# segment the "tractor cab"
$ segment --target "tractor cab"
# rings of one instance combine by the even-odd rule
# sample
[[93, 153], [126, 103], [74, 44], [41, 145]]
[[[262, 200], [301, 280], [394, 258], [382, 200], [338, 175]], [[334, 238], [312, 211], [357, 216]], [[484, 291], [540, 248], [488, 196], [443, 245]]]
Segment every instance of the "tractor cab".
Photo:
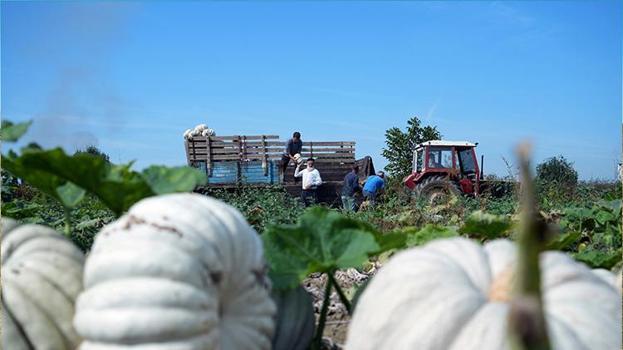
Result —
[[413, 150], [413, 164], [412, 173], [403, 180], [405, 186], [421, 195], [429, 195], [432, 190], [444, 187], [452, 193], [474, 194], [478, 193], [480, 176], [475, 150], [477, 143], [462, 141], [432, 140], [420, 144]]

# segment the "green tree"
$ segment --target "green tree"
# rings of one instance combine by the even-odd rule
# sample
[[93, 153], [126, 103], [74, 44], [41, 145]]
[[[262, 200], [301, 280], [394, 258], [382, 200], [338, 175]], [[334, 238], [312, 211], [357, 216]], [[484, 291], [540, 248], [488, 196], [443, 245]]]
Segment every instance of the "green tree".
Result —
[[578, 180], [578, 173], [573, 167], [573, 163], [568, 160], [563, 156], [559, 155], [560, 156], [548, 158], [537, 166], [537, 179], [544, 182], [551, 183], [555, 182], [561, 185], [572, 187], [576, 187]]
[[561, 155], [549, 158], [537, 165], [537, 174], [536, 178], [538, 187], [541, 194], [553, 199], [559, 199], [563, 200], [574, 193], [577, 187], [578, 179], [578, 173], [573, 167], [573, 163], [568, 160]]
[[78, 150], [74, 153], [77, 154], [84, 153], [94, 155], [100, 157], [106, 161], [106, 163], [110, 163], [110, 160], [109, 155], [103, 152], [96, 147], [97, 146], [89, 145], [91, 146], [87, 146], [84, 150]]
[[426, 141], [441, 139], [442, 137], [436, 126], [422, 126], [422, 122], [416, 117], [412, 117], [407, 122], [407, 128], [404, 132], [397, 127], [393, 127], [387, 130], [385, 134], [386, 140], [386, 146], [382, 151], [382, 155], [387, 159], [389, 163], [385, 168], [391, 175], [401, 178], [409, 174], [412, 169], [412, 160], [414, 148], [419, 144]]

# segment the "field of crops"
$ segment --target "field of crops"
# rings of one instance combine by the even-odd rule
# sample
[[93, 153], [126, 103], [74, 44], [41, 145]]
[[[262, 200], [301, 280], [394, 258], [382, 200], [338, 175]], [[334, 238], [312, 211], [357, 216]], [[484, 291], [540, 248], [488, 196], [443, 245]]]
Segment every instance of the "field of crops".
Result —
[[[537, 196], [530, 199], [519, 189], [503, 198], [455, 198], [445, 204], [432, 207], [414, 198], [393, 178], [378, 206], [353, 213], [320, 206], [304, 209], [298, 199], [290, 197], [281, 187], [249, 188], [209, 190], [201, 195], [213, 197], [238, 209], [259, 235], [268, 267], [268, 282], [278, 309], [271, 340], [273, 347], [281, 349], [342, 348], [347, 343], [348, 325], [362, 295], [362, 303], [370, 303], [372, 291], [364, 293], [365, 289], [383, 267], [400, 254], [445, 239], [464, 237], [485, 245], [499, 239], [522, 240], [522, 232], [539, 232], [541, 249], [560, 251], [593, 269], [620, 271], [622, 252], [621, 184], [616, 182], [580, 182], [573, 188], [558, 188], [555, 184], [535, 182]], [[42, 149], [35, 145], [30, 145], [20, 151], [4, 154], [2, 161], [2, 217], [50, 227], [66, 235], [89, 258], [94, 241], [103, 228], [123, 216], [136, 203], [145, 198], [190, 192], [205, 181], [204, 175], [194, 169], [153, 166], [140, 172], [131, 169], [131, 164], [114, 165], [98, 154], [78, 153], [70, 156], [60, 149]], [[28, 124], [6, 125], [2, 129], [2, 142], [16, 141], [27, 129]], [[447, 343], [432, 340], [428, 343], [416, 339], [414, 344], [430, 344], [426, 349], [442, 349]], [[550, 339], [556, 349], [562, 349], [557, 330], [551, 330]], [[374, 327], [358, 320], [357, 327]], [[80, 337], [89, 338], [91, 334], [82, 333], [79, 327]], [[352, 349], [366, 348], [361, 345], [351, 345]], [[374, 308], [366, 304], [364, 313]], [[535, 292], [528, 287], [523, 292]], [[518, 343], [524, 342], [520, 333]], [[189, 211], [194, 210], [189, 202]]]

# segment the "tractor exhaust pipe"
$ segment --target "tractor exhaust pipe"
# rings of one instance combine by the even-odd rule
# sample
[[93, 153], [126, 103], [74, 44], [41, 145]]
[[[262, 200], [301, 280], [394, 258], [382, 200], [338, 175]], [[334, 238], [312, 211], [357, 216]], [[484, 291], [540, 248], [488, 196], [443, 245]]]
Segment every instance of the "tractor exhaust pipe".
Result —
[[480, 167], [481, 165], [480, 174], [480, 180], [483, 180], [484, 178], [484, 155], [481, 155], [481, 160]]

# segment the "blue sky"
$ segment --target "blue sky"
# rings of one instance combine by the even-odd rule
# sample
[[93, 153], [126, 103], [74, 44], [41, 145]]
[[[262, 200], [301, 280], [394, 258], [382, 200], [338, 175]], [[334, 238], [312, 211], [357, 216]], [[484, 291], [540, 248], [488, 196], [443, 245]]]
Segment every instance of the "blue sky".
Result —
[[582, 179], [612, 178], [621, 155], [623, 3], [619, 1], [525, 2], [156, 2], [82, 2], [2, 2], [1, 117], [15, 121], [34, 118], [35, 124], [23, 141], [35, 140], [46, 146], [61, 145], [69, 150], [95, 143], [117, 162], [136, 160], [138, 169], [150, 164], [185, 164], [182, 131], [205, 122], [219, 134], [277, 134], [285, 138], [298, 129], [306, 140], [357, 140], [357, 156], [372, 155], [377, 167], [387, 164], [381, 155], [385, 130], [393, 126], [404, 127], [407, 119], [414, 115], [438, 127], [446, 139], [463, 139], [479, 142], [478, 153], [485, 155], [485, 172], [507, 173], [503, 157], [513, 162], [513, 147], [526, 137], [534, 142], [536, 162], [559, 153], [573, 161]]

